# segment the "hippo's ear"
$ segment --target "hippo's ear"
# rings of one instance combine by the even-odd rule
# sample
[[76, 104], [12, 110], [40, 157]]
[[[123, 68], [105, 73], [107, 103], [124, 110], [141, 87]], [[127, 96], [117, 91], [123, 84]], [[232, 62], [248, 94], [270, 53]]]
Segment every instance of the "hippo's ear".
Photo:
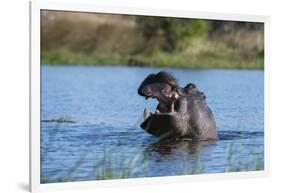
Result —
[[190, 83], [188, 84], [184, 87], [184, 89], [185, 93], [189, 94], [192, 93], [196, 93], [197, 92], [197, 88], [195, 84], [191, 83]]
[[187, 89], [192, 89], [196, 88], [196, 85], [192, 83], [187, 84], [184, 88]]

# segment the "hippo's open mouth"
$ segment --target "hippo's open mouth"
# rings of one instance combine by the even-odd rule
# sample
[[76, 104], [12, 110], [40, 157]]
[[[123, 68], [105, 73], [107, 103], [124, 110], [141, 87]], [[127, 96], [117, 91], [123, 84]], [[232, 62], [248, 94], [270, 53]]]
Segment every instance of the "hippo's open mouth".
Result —
[[188, 84], [184, 87], [180, 87], [176, 78], [165, 72], [160, 72], [156, 74], [151, 74], [146, 77], [138, 88], [138, 94], [146, 99], [151, 98], [155, 98], [159, 103], [154, 113], [149, 112], [146, 108], [144, 111], [144, 120], [140, 126], [148, 133], [158, 137], [166, 136], [171, 137], [180, 138], [184, 137], [199, 140], [216, 140], [217, 138], [216, 123], [213, 114], [206, 101], [206, 96], [202, 92], [198, 90], [195, 84], [191, 83]]

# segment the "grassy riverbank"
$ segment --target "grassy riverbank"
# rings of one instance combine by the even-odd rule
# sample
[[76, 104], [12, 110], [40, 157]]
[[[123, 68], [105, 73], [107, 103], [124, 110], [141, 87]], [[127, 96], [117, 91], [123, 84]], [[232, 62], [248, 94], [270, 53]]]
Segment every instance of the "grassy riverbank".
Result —
[[52, 50], [44, 52], [42, 56], [42, 63], [45, 64], [52, 64], [50, 65], [62, 64], [66, 65], [70, 64], [75, 65], [117, 65], [140, 66], [169, 67], [182, 68], [210, 68], [243, 69], [263, 69], [264, 63], [263, 58], [257, 58], [249, 60], [243, 58], [238, 56], [216, 57], [207, 54], [198, 57], [194, 56], [189, 57], [189, 56], [184, 57], [178, 54], [160, 53], [155, 54], [151, 56], [139, 55], [131, 56], [109, 55], [111, 56], [104, 55], [100, 55], [92, 54], [90, 55], [82, 53], [73, 53], [72, 51], [63, 49], [57, 50]]
[[264, 60], [263, 24], [259, 23], [236, 22], [230, 21], [218, 21], [194, 19], [188, 19], [157, 17], [129, 16], [121, 15], [99, 14], [78, 13], [50, 11], [42, 11], [42, 26], [41, 30], [42, 44], [42, 63], [52, 64], [107, 65], [147, 66], [170, 67], [207, 68], [231, 68], [254, 69], [263, 69]]

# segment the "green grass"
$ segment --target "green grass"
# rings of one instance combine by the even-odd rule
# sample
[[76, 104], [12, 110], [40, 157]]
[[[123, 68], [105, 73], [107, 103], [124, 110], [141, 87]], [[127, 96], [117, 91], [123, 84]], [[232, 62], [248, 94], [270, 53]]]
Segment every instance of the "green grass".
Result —
[[[240, 160], [240, 148], [243, 148], [242, 144], [239, 145], [234, 147], [234, 146], [232, 143], [228, 145], [227, 152], [226, 163], [225, 172], [231, 172], [250, 171], [259, 171], [264, 169], [264, 159], [260, 157], [256, 156], [253, 155], [254, 152], [251, 152], [246, 163], [244, 160]], [[261, 149], [256, 149], [259, 150]]]
[[[105, 152], [104, 156], [100, 161], [97, 167], [93, 167], [92, 172], [91, 178], [94, 180], [100, 180], [123, 179], [133, 178], [140, 172], [144, 172], [149, 170], [149, 164], [148, 160], [139, 153], [134, 156], [123, 161], [120, 166], [116, 167], [114, 161], [110, 152]], [[225, 172], [230, 172], [253, 171], [259, 171], [264, 169], [264, 160], [261, 158], [251, 155], [250, 154], [247, 162], [242, 162], [237, 155], [237, 148], [236, 150], [231, 143], [226, 150], [227, 154], [226, 161]], [[204, 166], [200, 158], [200, 154], [198, 154], [196, 158], [192, 163], [188, 163], [183, 156], [181, 169], [173, 175], [183, 175], [204, 174]], [[66, 182], [75, 181], [72, 177], [77, 168], [85, 161], [84, 159], [88, 153], [85, 153], [66, 173], [57, 177], [55, 181], [54, 179], [51, 180], [46, 177], [42, 179], [42, 183], [48, 183], [53, 181], [62, 182]]]
[[[184, 68], [215, 68], [238, 69], [263, 69], [264, 61], [262, 57], [258, 57], [249, 59], [246, 59], [239, 55], [239, 53], [231, 53], [226, 55], [218, 56], [211, 53], [205, 53], [198, 55], [185, 55], [181, 53], [173, 53], [157, 52], [153, 54], [147, 55], [125, 55], [113, 54], [109, 55], [105, 54], [88, 54], [70, 51], [66, 49], [59, 49], [55, 50], [43, 51], [42, 58], [42, 64], [49, 64], [54, 65], [59, 64], [86, 65], [119, 65], [142, 66], [167, 67]], [[134, 61], [133, 63], [130, 61]]]
[[[165, 145], [171, 145], [172, 141], [168, 141], [156, 139], [156, 141], [147, 145], [143, 152], [137, 152], [134, 156], [124, 159], [118, 164], [114, 158], [114, 152], [110, 152], [105, 149], [102, 158], [92, 158], [99, 160], [95, 165], [93, 160], [93, 169], [89, 172], [90, 174], [89, 179], [96, 180], [124, 179], [135, 178], [140, 173], [145, 173], [150, 169], [149, 162], [147, 153], [150, 153], [155, 145], [165, 147]], [[237, 142], [239, 143], [230, 142], [225, 151], [226, 154], [224, 166], [224, 172], [256, 171], [264, 170], [264, 161], [263, 157], [256, 156], [255, 153], [264, 150], [258, 148], [249, 153], [247, 160], [241, 158], [244, 156], [240, 150], [244, 148], [243, 141]], [[64, 182], [76, 181], [73, 177], [74, 174], [80, 166], [88, 160], [87, 156], [88, 156], [95, 152], [88, 151], [84, 151], [72, 166], [60, 173], [60, 172], [54, 174], [50, 176], [41, 177], [41, 183]], [[178, 141], [181, 142], [192, 143], [189, 145], [195, 145], [196, 151], [195, 159], [191, 162], [188, 162], [184, 154], [182, 157], [182, 164], [178, 172], [171, 175], [182, 175], [203, 174], [207, 172], [204, 169], [204, 162], [201, 161], [200, 152], [201, 144], [196, 142], [188, 141]], [[61, 124], [69, 124], [70, 117], [65, 116], [54, 119], [62, 121], [57, 122], [49, 136], [49, 138], [45, 149], [41, 149], [41, 163], [49, 156], [48, 153], [49, 149], [54, 145], [55, 139], [60, 129]], [[97, 137], [92, 140], [93, 145], [96, 143]], [[124, 150], [117, 150], [122, 151], [127, 152]]]
[[[88, 179], [97, 180], [126, 179], [131, 178], [136, 178], [138, 173], [144, 173], [149, 170], [149, 162], [147, 158], [140, 153], [138, 153], [130, 158], [124, 159], [119, 165], [115, 163], [114, 156], [109, 152], [105, 152], [102, 159], [99, 161], [97, 166], [93, 165], [90, 178]], [[240, 155], [237, 149], [233, 148], [233, 144], [230, 144], [226, 150], [226, 155], [225, 172], [257, 171], [264, 170], [264, 159], [250, 154], [246, 162], [239, 160]], [[206, 173], [204, 170], [204, 163], [202, 163], [200, 156], [199, 152], [191, 163], [186, 160], [184, 156], [183, 157], [181, 168], [179, 169], [177, 173], [173, 173], [172, 175], [185, 175], [202, 174]], [[76, 163], [65, 172], [54, 178], [53, 176], [45, 177], [41, 180], [42, 183], [59, 182], [65, 182], [76, 181], [73, 177], [74, 172], [85, 162], [85, 157], [90, 153], [86, 151]]]

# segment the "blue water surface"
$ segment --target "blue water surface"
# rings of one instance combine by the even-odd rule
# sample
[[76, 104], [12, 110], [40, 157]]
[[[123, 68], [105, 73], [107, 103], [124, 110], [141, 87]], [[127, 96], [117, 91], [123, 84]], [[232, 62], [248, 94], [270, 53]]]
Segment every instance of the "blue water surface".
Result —
[[[214, 173], [258, 170], [263, 169], [264, 151], [264, 72], [260, 70], [233, 70], [211, 69], [205, 70], [133, 67], [89, 66], [41, 65], [41, 182], [46, 183], [66, 181], [79, 181], [105, 179], [165, 176], [171, 176], [183, 174]], [[137, 94], [137, 88], [145, 77], [151, 73], [155, 73], [161, 70], [165, 70], [172, 73], [179, 81], [180, 85], [184, 86], [190, 82], [195, 83], [199, 90], [203, 91], [207, 97], [207, 101], [215, 116], [220, 140], [214, 143], [195, 143], [187, 141], [167, 142], [158, 142], [156, 138], [143, 131], [139, 126], [143, 119], [143, 111], [146, 106], [153, 112], [157, 104], [156, 100], [145, 100]]]

